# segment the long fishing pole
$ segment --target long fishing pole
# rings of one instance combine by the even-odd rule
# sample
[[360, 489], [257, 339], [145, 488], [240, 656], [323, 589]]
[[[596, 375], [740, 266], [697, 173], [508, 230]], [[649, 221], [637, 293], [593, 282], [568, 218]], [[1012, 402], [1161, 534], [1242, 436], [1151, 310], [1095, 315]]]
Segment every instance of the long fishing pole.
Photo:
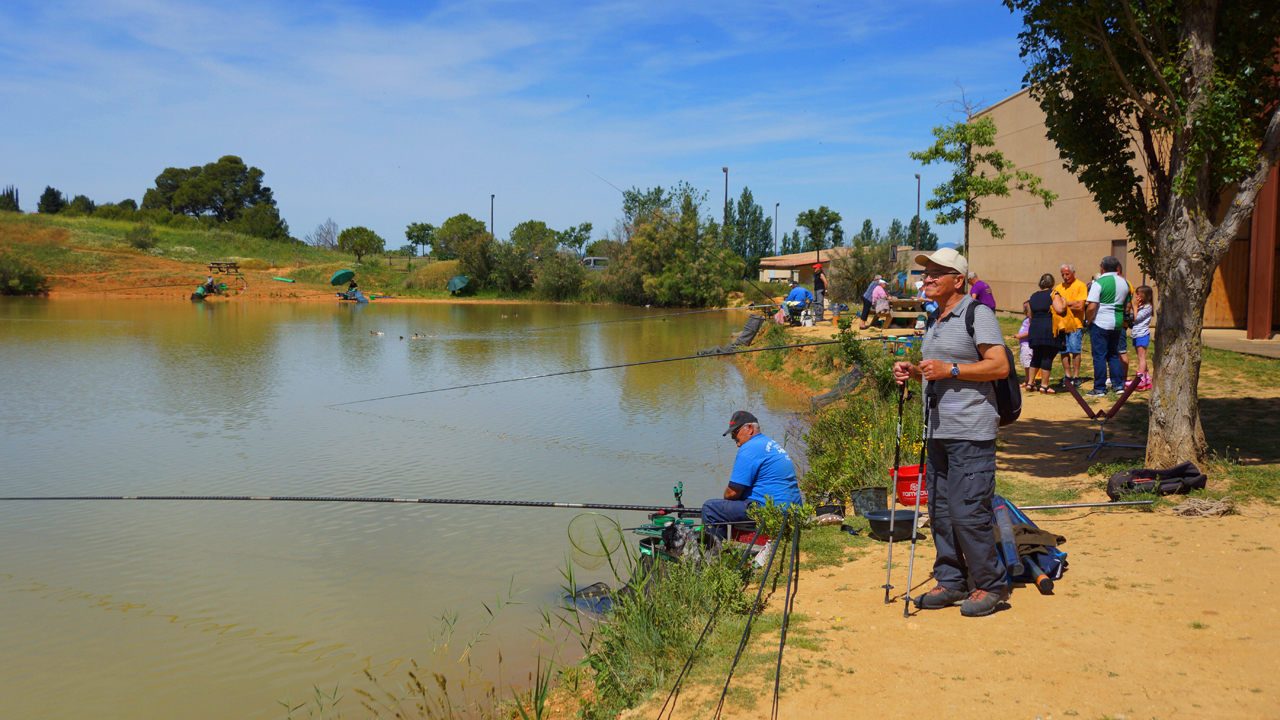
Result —
[[729, 310], [753, 309], [774, 306], [770, 304], [757, 304], [753, 305], [718, 308], [654, 315], [647, 315], [618, 319], [571, 324], [556, 326], [530, 328], [525, 332], [534, 332], [547, 330], [603, 324], [643, 320], [715, 312], [721, 312]]
[[325, 496], [306, 496], [160, 495], [112, 496], [100, 495], [96, 496], [28, 496], [0, 497], [0, 502], [9, 501], [266, 501], [291, 502], [378, 503], [429, 504], [563, 508], [572, 509], [700, 513], [701, 508], [617, 504], [548, 502], [538, 501], [445, 499], [433, 498], [355, 497]]
[[[708, 355], [692, 355], [572, 370], [497, 380], [397, 394], [393, 395], [334, 404], [326, 406], [331, 408], [376, 401], [485, 386], [490, 385], [598, 371], [703, 358], [718, 357], [734, 354], [742, 354], [841, 343], [839, 339], [786, 345], [744, 349]], [[875, 336], [857, 340], [868, 340], [881, 339]]]
[[768, 561], [764, 566], [756, 599], [748, 615], [742, 637], [731, 665], [720, 697], [713, 715], [714, 720], [718, 720], [721, 716], [727, 695], [728, 688], [749, 638], [753, 622], [756, 616], [778, 547], [781, 543], [781, 538], [773, 538]]
[[[656, 719], [661, 720], [670, 703], [670, 711], [667, 715], [669, 720], [674, 717], [675, 709], [681, 685], [692, 665], [695, 657], [717, 616], [725, 598], [721, 597], [711, 612], [706, 623], [686, 661]], [[735, 573], [740, 573], [748, 555], [760, 535], [761, 531], [757, 525], [754, 533], [745, 546], [735, 569]]]
[[[795, 595], [799, 590], [798, 552], [800, 537], [800, 521], [793, 517], [794, 527], [783, 610], [783, 614], [778, 655], [775, 671], [775, 681], [772, 701], [771, 720], [777, 720], [779, 712], [780, 686], [781, 669], [790, 616], [794, 605]], [[793, 576], [795, 581], [795, 592], [792, 591]]]

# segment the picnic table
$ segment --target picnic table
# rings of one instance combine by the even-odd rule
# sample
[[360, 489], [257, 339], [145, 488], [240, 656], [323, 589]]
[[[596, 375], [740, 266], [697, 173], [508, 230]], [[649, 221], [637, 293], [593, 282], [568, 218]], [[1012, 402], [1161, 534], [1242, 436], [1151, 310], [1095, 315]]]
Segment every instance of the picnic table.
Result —
[[219, 273], [236, 274], [240, 272], [238, 262], [212, 262], [208, 263], [209, 273]]
[[893, 319], [909, 319], [913, 321], [920, 315], [925, 313], [923, 307], [924, 302], [923, 298], [914, 297], [912, 298], [890, 298], [891, 313], [890, 316]]

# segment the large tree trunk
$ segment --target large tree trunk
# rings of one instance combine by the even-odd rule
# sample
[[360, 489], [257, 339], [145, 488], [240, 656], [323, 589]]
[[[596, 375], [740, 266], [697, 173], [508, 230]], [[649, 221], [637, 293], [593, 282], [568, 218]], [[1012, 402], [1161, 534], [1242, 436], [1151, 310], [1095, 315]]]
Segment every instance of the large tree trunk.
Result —
[[[1202, 463], [1207, 455], [1208, 449], [1200, 421], [1197, 390], [1201, 364], [1201, 334], [1203, 313], [1212, 274], [1205, 278], [1202, 268], [1193, 268], [1189, 262], [1178, 262], [1157, 280], [1160, 299], [1152, 348], [1153, 387], [1149, 402], [1150, 419], [1145, 467], [1167, 468], [1185, 461]], [[1184, 243], [1196, 243], [1194, 236], [1180, 239]], [[1192, 254], [1174, 252], [1175, 256], [1188, 257]]]
[[1201, 334], [1204, 310], [1211, 288], [1214, 273], [1230, 244], [1219, 237], [1226, 228], [1215, 227], [1208, 220], [1206, 193], [1202, 192], [1198, 198], [1175, 195], [1157, 233], [1158, 252], [1154, 276], [1160, 293], [1152, 353], [1153, 386], [1149, 404], [1150, 422], [1147, 444], [1146, 468], [1167, 468], [1185, 461], [1203, 463], [1209, 452], [1200, 421], [1198, 398], [1198, 386], [1201, 364]]

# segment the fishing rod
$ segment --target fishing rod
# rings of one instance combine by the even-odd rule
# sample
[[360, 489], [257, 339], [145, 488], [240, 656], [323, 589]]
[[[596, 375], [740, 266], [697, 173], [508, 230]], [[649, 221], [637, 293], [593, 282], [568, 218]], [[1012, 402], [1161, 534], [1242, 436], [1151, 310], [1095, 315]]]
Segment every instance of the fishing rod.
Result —
[[670, 317], [733, 310], [773, 307], [773, 304], [757, 304], [753, 305], [709, 309], [654, 315], [649, 315], [618, 319], [555, 326], [531, 328], [526, 331], [530, 332], [602, 324]]
[[[665, 223], [670, 228], [676, 232], [679, 236], [689, 238], [680, 229], [658, 213], [656, 208], [650, 213], [655, 220]], [[772, 302], [774, 296], [772, 293], [767, 293], [748, 278], [744, 278], [744, 281], [751, 285], [755, 289], [765, 298]], [[612, 183], [592, 171], [588, 170], [591, 174], [612, 187], [626, 197], [626, 192], [622, 190]], [[717, 255], [713, 253], [707, 253], [719, 262], [732, 273], [734, 270]], [[707, 247], [695, 235], [692, 239], [697, 243], [706, 251]]]
[[166, 495], [100, 496], [28, 496], [0, 497], [0, 502], [9, 501], [261, 501], [294, 502], [378, 503], [425, 504], [494, 506], [537, 507], [596, 510], [611, 510], [668, 513], [669, 512], [700, 513], [701, 508], [619, 504], [577, 503], [507, 500], [480, 500], [425, 498], [310, 496]]
[[[712, 357], [722, 357], [726, 355], [769, 351], [841, 343], [839, 339], [795, 344], [738, 350], [708, 355], [693, 355], [604, 366], [556, 372], [490, 381], [404, 393], [393, 395], [334, 404], [325, 406], [331, 408], [382, 400], [391, 399], [520, 381], [553, 377], [597, 371]], [[863, 340], [880, 339], [876, 337], [857, 338]]]

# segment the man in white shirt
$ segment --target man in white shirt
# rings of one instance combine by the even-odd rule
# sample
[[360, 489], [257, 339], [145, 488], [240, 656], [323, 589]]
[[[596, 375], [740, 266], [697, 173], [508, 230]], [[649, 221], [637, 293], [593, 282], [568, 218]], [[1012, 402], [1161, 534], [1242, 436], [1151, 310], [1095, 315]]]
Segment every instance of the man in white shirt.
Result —
[[1095, 397], [1105, 396], [1108, 376], [1117, 393], [1123, 388], [1125, 378], [1120, 356], [1120, 345], [1124, 335], [1124, 312], [1128, 303], [1129, 287], [1127, 281], [1119, 275], [1120, 261], [1112, 256], [1106, 256], [1101, 263], [1101, 275], [1090, 284], [1087, 298], [1086, 317], [1091, 323], [1090, 328], [1091, 349], [1094, 367], [1094, 388], [1086, 396]]

